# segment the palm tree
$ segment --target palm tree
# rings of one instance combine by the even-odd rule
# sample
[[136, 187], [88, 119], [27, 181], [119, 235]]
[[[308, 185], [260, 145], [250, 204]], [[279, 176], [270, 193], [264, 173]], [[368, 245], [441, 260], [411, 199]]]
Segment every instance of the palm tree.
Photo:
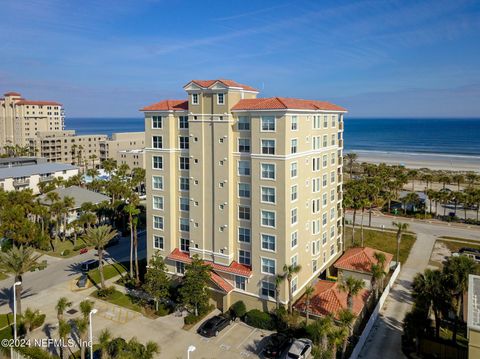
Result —
[[77, 332], [79, 337], [80, 345], [80, 349], [81, 359], [85, 359], [85, 351], [86, 345], [88, 338], [88, 333], [89, 325], [88, 318], [76, 318], [74, 321]]
[[[35, 269], [39, 266], [38, 260], [41, 256], [41, 254], [35, 254], [32, 247], [17, 246], [13, 245], [11, 249], [5, 252], [0, 252], [0, 267], [3, 271], [14, 275], [15, 282], [19, 282], [23, 283], [23, 276], [25, 273]], [[22, 284], [15, 287], [16, 292], [17, 310], [20, 315], [22, 314], [21, 303]]]
[[65, 197], [64, 197], [62, 202], [63, 208], [62, 212], [63, 222], [63, 241], [64, 241], [66, 237], [68, 218], [69, 212], [75, 205], [75, 200], [73, 197], [67, 196]]
[[104, 248], [112, 239], [116, 237], [118, 233], [116, 230], [112, 230], [112, 227], [108, 225], [103, 225], [96, 227], [87, 229], [84, 238], [85, 242], [89, 245], [95, 246], [97, 249], [99, 264], [99, 270], [101, 282], [101, 288], [105, 290], [105, 283], [103, 271], [103, 252]]
[[[415, 192], [410, 192], [404, 197], [406, 204], [412, 205], [412, 211], [415, 212], [416, 208], [420, 201], [419, 195]], [[404, 213], [406, 213], [406, 208], [404, 208]], [[403, 199], [402, 197], [402, 201], [403, 203]]]
[[[134, 245], [136, 234], [134, 233], [136, 230], [136, 226], [134, 226], [134, 221], [135, 217], [139, 215], [140, 211], [138, 208], [138, 195], [132, 192], [131, 191], [129, 203], [124, 207], [124, 211], [128, 214], [129, 227], [130, 231], [130, 277], [133, 278], [133, 269]], [[136, 259], [136, 275], [138, 278], [138, 262]]]
[[380, 284], [384, 277], [385, 277], [386, 273], [383, 268], [384, 267], [379, 264], [372, 264], [371, 267], [373, 285], [375, 296], [375, 300], [377, 300], [378, 299], [379, 291], [381, 284]]
[[55, 308], [57, 311], [57, 317], [58, 321], [60, 321], [64, 319], [64, 312], [65, 312], [67, 308], [71, 307], [73, 303], [70, 301], [65, 297], [61, 297], [58, 301]]
[[443, 185], [443, 189], [445, 189], [447, 184], [450, 184], [451, 180], [450, 176], [446, 174], [442, 174], [438, 179]]
[[416, 191], [415, 190], [415, 181], [418, 177], [419, 173], [418, 170], [415, 170], [413, 169], [408, 171], [407, 175], [412, 181], [412, 192]]
[[440, 314], [443, 309], [447, 307], [450, 300], [447, 296], [447, 292], [444, 287], [444, 279], [441, 271], [437, 270], [426, 269], [423, 274], [419, 272], [415, 277], [412, 286], [412, 296], [416, 302], [421, 302], [425, 304], [428, 312], [431, 308], [434, 314], [435, 322], [435, 334], [437, 338], [439, 338], [440, 328]]
[[112, 336], [111, 332], [107, 329], [103, 329], [100, 333], [99, 338], [99, 342], [101, 353], [101, 359], [107, 359], [109, 358], [108, 351], [108, 347], [112, 338]]
[[363, 280], [357, 279], [351, 276], [348, 276], [347, 278], [338, 285], [338, 289], [343, 292], [347, 294], [347, 305], [349, 310], [353, 310], [353, 298], [359, 294], [361, 290], [365, 288], [365, 283]]
[[446, 281], [446, 286], [455, 300], [454, 304], [455, 312], [455, 318], [452, 339], [455, 344], [456, 342], [457, 331], [458, 325], [458, 321], [460, 318], [462, 313], [464, 294], [468, 288], [468, 275], [477, 273], [477, 266], [474, 260], [465, 256], [459, 256], [457, 257], [449, 257], [445, 264], [443, 271]]
[[68, 347], [66, 344], [68, 340], [68, 337], [71, 333], [71, 329], [72, 331], [71, 325], [67, 322], [63, 320], [62, 319], [59, 323], [58, 331], [60, 339], [64, 342], [61, 346], [61, 358], [64, 359], [68, 359]]
[[400, 246], [403, 233], [404, 232], [408, 229], [409, 225], [407, 223], [397, 222], [392, 222], [392, 225], [397, 228], [397, 244], [396, 259], [397, 265], [399, 262]]
[[25, 330], [25, 338], [28, 338], [30, 333], [33, 328], [34, 324], [40, 319], [38, 318], [42, 316], [39, 310], [33, 310], [29, 308], [28, 307], [22, 317], [22, 322], [24, 326]]
[[465, 181], [465, 179], [464, 175], [457, 173], [459, 174], [455, 174], [452, 176], [452, 180], [457, 184], [457, 191], [460, 192], [460, 188], [461, 184]]
[[355, 322], [356, 316], [351, 310], [347, 309], [343, 309], [338, 312], [338, 321], [340, 325], [340, 327], [345, 329], [348, 333], [348, 334], [349, 335], [345, 336], [342, 348], [342, 358], [345, 358], [346, 351], [349, 337], [351, 337], [353, 330], [353, 325]]
[[305, 296], [306, 302], [305, 300], [306, 305], [306, 309], [305, 307], [306, 313], [306, 325], [308, 325], [310, 308], [310, 304], [311, 298], [314, 292], [315, 292], [315, 288], [310, 284], [306, 286], [304, 294]]
[[280, 296], [281, 282], [282, 284], [285, 279], [285, 276], [283, 275], [276, 275], [275, 278], [275, 293], [276, 305], [276, 309], [279, 309], [280, 303]]
[[[384, 253], [380, 252], [375, 252], [374, 254], [374, 258], [376, 259], [378, 266], [379, 264], [382, 269], [386, 269], [385, 268], [386, 257]], [[379, 279], [380, 283], [380, 287], [382, 288], [383, 291], [384, 284], [383, 286], [383, 281], [384, 277], [383, 277]]]
[[338, 350], [338, 346], [343, 344], [348, 336], [348, 331], [344, 328], [341, 328], [341, 327], [331, 331], [328, 333], [328, 337], [329, 345], [332, 351], [334, 357], [336, 357], [336, 355]]
[[294, 264], [290, 265], [285, 264], [283, 268], [284, 273], [284, 277], [287, 279], [288, 285], [289, 295], [288, 306], [288, 310], [289, 314], [292, 314], [293, 297], [292, 284], [293, 276], [301, 271], [301, 267], [302, 266]]
[[333, 322], [332, 315], [329, 315], [319, 318], [306, 328], [309, 334], [313, 341], [316, 345], [320, 345], [323, 351], [327, 350], [328, 342], [328, 336], [333, 328]]
[[351, 152], [345, 155], [345, 156], [348, 162], [349, 166], [349, 171], [350, 179], [352, 179], [353, 173], [353, 168], [354, 164], [358, 157], [359, 156], [355, 153]]
[[81, 312], [84, 319], [88, 319], [89, 315], [91, 311], [94, 307], [94, 302], [93, 302], [89, 300], [84, 300], [79, 303], [80, 311]]
[[359, 205], [361, 208], [361, 247], [365, 246], [364, 245], [364, 215], [365, 209], [369, 204], [369, 202], [367, 198], [363, 198], [359, 200]]

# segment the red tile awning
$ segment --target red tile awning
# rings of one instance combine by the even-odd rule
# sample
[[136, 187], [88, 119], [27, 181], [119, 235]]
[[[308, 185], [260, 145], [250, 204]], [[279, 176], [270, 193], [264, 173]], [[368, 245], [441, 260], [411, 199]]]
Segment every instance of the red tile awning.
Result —
[[[205, 261], [203, 262], [211, 266], [213, 270], [220, 272], [228, 273], [249, 278], [252, 274], [252, 271], [250, 267], [241, 264], [233, 260], [229, 266], [221, 265], [217, 263], [214, 263], [210, 261]], [[188, 253], [183, 252], [176, 248], [171, 254], [166, 257], [169, 259], [175, 261], [179, 261], [185, 263], [190, 263], [191, 259]]]
[[214, 284], [226, 293], [230, 293], [234, 288], [232, 285], [223, 278], [213, 271], [211, 271], [210, 274], [210, 278]]
[[385, 270], [389, 271], [388, 270], [391, 262], [393, 258], [392, 254], [378, 250], [368, 247], [356, 247], [347, 249], [339, 259], [334, 264], [334, 268], [340, 269], [360, 272], [367, 273], [372, 273], [371, 268], [373, 264], [377, 264], [378, 262], [375, 257], [375, 253], [380, 253], [384, 254], [385, 258]]

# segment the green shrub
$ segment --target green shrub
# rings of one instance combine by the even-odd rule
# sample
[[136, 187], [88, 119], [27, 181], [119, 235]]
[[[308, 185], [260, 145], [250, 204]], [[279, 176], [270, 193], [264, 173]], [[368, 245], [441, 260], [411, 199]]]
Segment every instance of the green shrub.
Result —
[[62, 256], [67, 256], [72, 252], [68, 249], [67, 249], [62, 252]]
[[158, 310], [156, 310], [155, 314], [159, 316], [165, 316], [171, 313], [171, 308], [170, 308], [164, 304], [160, 304], [158, 307]]
[[97, 296], [100, 298], [107, 298], [113, 295], [116, 291], [115, 287], [113, 286], [111, 286], [104, 289], [99, 289], [97, 292]]
[[235, 302], [230, 308], [230, 312], [233, 318], [242, 318], [245, 316], [246, 312], [246, 307], [244, 302], [240, 300], [240, 301]]
[[257, 328], [262, 329], [270, 330], [274, 329], [274, 322], [272, 316], [268, 313], [261, 311], [257, 309], [253, 309], [246, 313], [245, 318], [245, 322], [250, 325]]
[[31, 330], [41, 327], [44, 323], [46, 318], [46, 315], [45, 314], [41, 314], [36, 317], [32, 324], [32, 326]]
[[86, 248], [86, 244], [84, 243], [80, 244], [79, 244], [73, 247], [74, 252], [75, 251], [78, 251], [82, 249]]
[[193, 314], [188, 314], [184, 319], [184, 324], [187, 325], [192, 325], [198, 322], [202, 317], [200, 316], [196, 316]]

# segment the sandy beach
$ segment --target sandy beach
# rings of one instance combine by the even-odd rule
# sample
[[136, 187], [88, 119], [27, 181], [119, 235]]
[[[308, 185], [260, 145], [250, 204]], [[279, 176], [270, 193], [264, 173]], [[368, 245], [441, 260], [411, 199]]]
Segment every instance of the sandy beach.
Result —
[[433, 170], [444, 170], [467, 171], [471, 171], [480, 172], [480, 156], [446, 155], [448, 154], [429, 154], [413, 153], [391, 152], [367, 151], [355, 150], [351, 151], [357, 154], [359, 163], [363, 162], [379, 164], [380, 163], [384, 163], [392, 165], [402, 165], [408, 168], [429, 168]]

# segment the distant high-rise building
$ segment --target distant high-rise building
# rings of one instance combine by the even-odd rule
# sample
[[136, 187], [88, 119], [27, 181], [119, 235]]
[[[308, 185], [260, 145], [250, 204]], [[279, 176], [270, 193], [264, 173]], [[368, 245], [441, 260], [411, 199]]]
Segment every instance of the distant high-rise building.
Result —
[[64, 111], [61, 104], [53, 101], [41, 101], [27, 100], [21, 97], [21, 94], [14, 92], [9, 92], [4, 94], [4, 98], [0, 98], [0, 148], [17, 145], [22, 147], [29, 145], [30, 140], [36, 137], [38, 132], [51, 131], [62, 131], [64, 128]]
[[[181, 276], [194, 254], [211, 264], [211, 293], [219, 308], [226, 309], [234, 302], [241, 299], [250, 307], [274, 306], [276, 299], [276, 276], [283, 274], [285, 265], [301, 265], [301, 270], [292, 277], [291, 286], [293, 297], [298, 298], [307, 284], [326, 271], [342, 252], [342, 177], [343, 117], [345, 109], [327, 102], [278, 97], [257, 99], [258, 90], [231, 80], [194, 80], [186, 84], [187, 100], [165, 100], [143, 108], [145, 116], [146, 145], [145, 154], [147, 181], [147, 251], [149, 259], [157, 251], [164, 257], [170, 274]], [[279, 302], [286, 304], [289, 297], [288, 281], [279, 284]]]

